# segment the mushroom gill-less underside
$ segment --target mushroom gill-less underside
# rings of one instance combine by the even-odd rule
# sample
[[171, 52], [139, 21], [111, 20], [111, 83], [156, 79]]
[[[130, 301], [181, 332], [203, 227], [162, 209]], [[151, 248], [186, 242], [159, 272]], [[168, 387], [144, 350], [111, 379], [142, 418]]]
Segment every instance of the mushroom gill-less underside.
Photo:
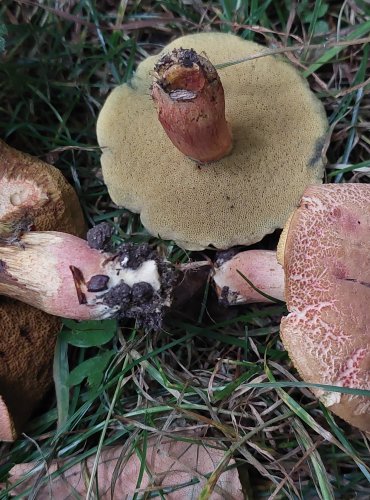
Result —
[[141, 63], [131, 81], [116, 88], [109, 96], [99, 116], [97, 127], [97, 138], [103, 152], [101, 159], [104, 178], [113, 201], [119, 205], [141, 214], [141, 220], [151, 234], [176, 241], [180, 246], [192, 250], [202, 249], [210, 245], [224, 249], [237, 244], [251, 244], [262, 239], [264, 235], [284, 225], [290, 213], [296, 206], [306, 186], [321, 183], [324, 161], [322, 150], [327, 124], [323, 106], [310, 90], [307, 83], [295, 68], [283, 58], [269, 56], [221, 69], [219, 73], [225, 93], [226, 118], [231, 127], [233, 138], [233, 149], [229, 155], [212, 163], [200, 165], [186, 157], [175, 148], [158, 121], [156, 109], [149, 95], [154, 66], [163, 54], [179, 47], [192, 48], [204, 55], [215, 65], [260, 52], [265, 48], [230, 34], [203, 33], [179, 38], [167, 46], [158, 56], [150, 57]]
[[[295, 366], [304, 380], [313, 383], [358, 389], [370, 390], [370, 186], [357, 184], [313, 186], [306, 190], [299, 207], [292, 216], [289, 226], [284, 251], [285, 293], [289, 315], [281, 320], [281, 337]], [[312, 390], [333, 412], [362, 430], [370, 431], [370, 397], [327, 391], [319, 388]]]

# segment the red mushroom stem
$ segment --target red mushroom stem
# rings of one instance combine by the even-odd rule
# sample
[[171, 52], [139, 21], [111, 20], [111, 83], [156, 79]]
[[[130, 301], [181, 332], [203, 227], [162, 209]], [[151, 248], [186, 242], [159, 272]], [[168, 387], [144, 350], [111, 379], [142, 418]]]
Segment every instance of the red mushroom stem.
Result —
[[[220, 301], [226, 305], [234, 305], [250, 303], [263, 302], [271, 303], [272, 302], [268, 297], [281, 301], [285, 301], [284, 294], [284, 272], [282, 267], [277, 261], [276, 256], [276, 252], [264, 250], [249, 250], [239, 253], [230, 259], [223, 262], [219, 265], [215, 267], [213, 279], [216, 286], [216, 291]], [[254, 289], [248, 282], [253, 283]]]
[[32, 231], [22, 235], [17, 244], [0, 243], [0, 293], [22, 301], [53, 315], [80, 320], [109, 318], [115, 316], [135, 318], [146, 328], [160, 328], [164, 308], [170, 305], [173, 279], [171, 267], [148, 246], [127, 244], [118, 249], [116, 254], [100, 251], [90, 247], [86, 241], [65, 233]]
[[200, 163], [206, 163], [218, 160], [227, 155], [232, 150], [232, 137], [230, 127], [225, 118], [225, 103], [224, 92], [221, 81], [215, 68], [206, 58], [199, 55], [192, 49], [181, 49], [174, 50], [160, 59], [155, 68], [155, 75], [152, 87], [152, 96], [157, 108], [159, 120], [171, 141], [183, 154]]

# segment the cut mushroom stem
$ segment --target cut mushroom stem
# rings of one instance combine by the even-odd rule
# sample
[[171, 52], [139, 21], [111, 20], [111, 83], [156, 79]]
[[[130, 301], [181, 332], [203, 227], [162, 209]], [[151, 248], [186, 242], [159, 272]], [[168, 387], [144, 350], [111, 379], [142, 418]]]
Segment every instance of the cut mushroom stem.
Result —
[[227, 155], [232, 150], [232, 137], [230, 127], [225, 118], [225, 103], [224, 92], [221, 81], [216, 70], [209, 60], [199, 55], [192, 49], [181, 49], [175, 49], [170, 53], [163, 56], [156, 65], [154, 79], [152, 86], [152, 96], [157, 108], [159, 120], [171, 141], [183, 154], [200, 163], [206, 163], [218, 160]]
[[53, 315], [80, 320], [120, 317], [135, 318], [138, 325], [151, 329], [160, 329], [165, 309], [170, 305], [174, 273], [173, 268], [165, 261], [148, 245], [124, 244], [114, 253], [102, 252], [89, 246], [86, 241], [65, 233], [32, 231], [22, 235], [17, 244], [0, 243], [0, 294], [9, 296], [27, 303]]
[[230, 259], [222, 262], [218, 265], [216, 265], [213, 278], [220, 302], [226, 305], [236, 305], [249, 303], [262, 302], [284, 301], [284, 272], [282, 267], [277, 261], [276, 256], [276, 252], [264, 250], [248, 250], [237, 254]]

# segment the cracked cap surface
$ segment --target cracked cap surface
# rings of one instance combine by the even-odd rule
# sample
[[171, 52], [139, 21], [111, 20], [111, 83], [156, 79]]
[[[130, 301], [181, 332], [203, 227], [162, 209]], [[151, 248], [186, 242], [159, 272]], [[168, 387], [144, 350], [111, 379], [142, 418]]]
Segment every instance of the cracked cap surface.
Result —
[[[370, 184], [340, 184], [309, 187], [305, 192], [299, 207], [292, 216], [287, 233], [284, 251], [285, 293], [289, 315], [281, 320], [281, 335], [284, 345], [301, 376], [306, 382], [358, 389], [370, 390], [370, 211]], [[336, 414], [353, 425], [365, 431], [370, 432], [370, 397], [313, 389], [314, 393]]]
[[99, 116], [97, 127], [97, 137], [103, 152], [101, 159], [104, 178], [114, 203], [141, 214], [142, 222], [149, 232], [164, 239], [171, 239], [184, 248], [191, 250], [203, 249], [209, 245], [224, 249], [237, 244], [251, 244], [260, 240], [268, 233], [284, 225], [290, 213], [297, 205], [306, 185], [321, 183], [324, 162], [321, 151], [327, 127], [327, 120], [321, 103], [310, 90], [307, 83], [285, 59], [269, 56], [221, 69], [219, 73], [225, 92], [226, 118], [231, 125], [234, 142], [231, 154], [218, 161], [201, 167], [177, 151], [159, 123], [155, 107], [149, 96], [154, 66], [161, 56], [175, 48], [193, 48], [200, 54], [204, 53], [214, 65], [259, 52], [266, 48], [230, 34], [203, 33], [179, 38], [170, 44], [157, 56], [150, 57], [141, 63], [131, 81], [116, 88], [109, 96]]

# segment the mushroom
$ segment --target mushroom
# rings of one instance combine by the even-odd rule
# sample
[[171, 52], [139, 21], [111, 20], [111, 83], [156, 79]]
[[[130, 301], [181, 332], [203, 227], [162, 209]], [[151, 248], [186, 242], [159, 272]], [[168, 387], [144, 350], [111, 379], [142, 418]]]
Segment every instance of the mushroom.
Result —
[[[0, 296], [0, 423], [0, 440], [10, 441], [16, 438], [24, 424], [50, 387], [52, 380], [52, 365], [56, 336], [60, 327], [59, 319], [20, 302]], [[0, 140], [0, 245], [6, 247], [23, 251], [20, 241], [24, 233], [33, 228], [40, 230], [55, 229], [81, 235], [85, 232], [84, 220], [77, 197], [72, 188], [57, 169], [35, 158], [13, 149]], [[6, 270], [6, 263], [0, 257], [0, 281]], [[50, 278], [48, 275], [43, 275], [45, 288]], [[22, 268], [19, 273], [26, 274], [28, 269]]]
[[158, 118], [165, 131], [172, 142], [183, 154], [200, 163], [207, 163], [218, 160], [229, 154], [232, 148], [232, 137], [230, 125], [226, 122], [224, 90], [217, 71], [207, 58], [197, 54], [193, 49], [181, 49], [176, 49], [160, 58], [155, 67], [155, 76], [152, 88], [152, 97], [156, 104], [158, 111]]
[[[97, 138], [102, 150], [101, 160], [103, 175], [111, 197], [115, 203], [141, 214], [142, 223], [151, 234], [175, 241], [178, 245], [190, 250], [199, 250], [211, 245], [222, 250], [238, 244], [248, 245], [260, 240], [267, 234], [283, 226], [307, 185], [321, 183], [324, 160], [322, 150], [328, 125], [323, 106], [310, 90], [307, 83], [293, 66], [281, 57], [262, 57], [246, 63], [222, 68], [218, 76], [215, 66], [235, 59], [236, 54], [244, 57], [264, 51], [262, 46], [230, 34], [218, 33], [201, 33], [180, 38], [171, 43], [157, 56], [149, 57], [139, 65], [131, 81], [114, 89], [104, 104], [97, 121]], [[155, 107], [148, 97], [151, 84]]]
[[[306, 189], [298, 209], [294, 211], [281, 236], [278, 248], [278, 259], [284, 269], [279, 288], [278, 275], [274, 272], [274, 291], [269, 288], [261, 291], [280, 297], [285, 296], [289, 314], [282, 319], [280, 332], [283, 343], [303, 380], [310, 383], [370, 390], [370, 191], [370, 186], [365, 184], [340, 184], [336, 185], [311, 186]], [[249, 250], [218, 266], [214, 279], [221, 297], [230, 303], [242, 302], [242, 294], [245, 302], [258, 298], [255, 291], [244, 284], [240, 288], [240, 276], [234, 271], [238, 268], [250, 281], [265, 285], [255, 277], [259, 265], [263, 270], [272, 265], [266, 259], [266, 253], [261, 253], [261, 262], [256, 266], [256, 254], [253, 263], [249, 262]], [[334, 413], [360, 429], [370, 432], [370, 397], [326, 391], [315, 387], [312, 392]]]
[[13, 420], [9, 413], [8, 408], [4, 401], [0, 395], [0, 441], [12, 441], [16, 438], [16, 433]]

